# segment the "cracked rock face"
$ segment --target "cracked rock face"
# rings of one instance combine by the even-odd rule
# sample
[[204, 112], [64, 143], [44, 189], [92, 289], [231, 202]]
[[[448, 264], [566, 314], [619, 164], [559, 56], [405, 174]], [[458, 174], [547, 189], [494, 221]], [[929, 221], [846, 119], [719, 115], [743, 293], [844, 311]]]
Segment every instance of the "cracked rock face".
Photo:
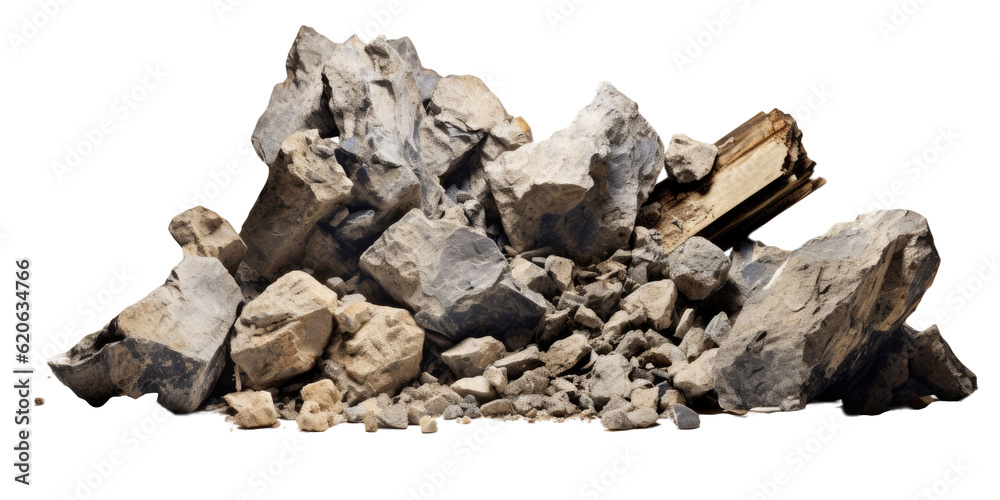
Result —
[[829, 232], [792, 252], [767, 285], [749, 298], [715, 359], [715, 375], [720, 407], [725, 409], [744, 410], [756, 407], [779, 407], [783, 409], [799, 409], [832, 385], [855, 376], [869, 364], [873, 354], [913, 311], [936, 274], [939, 260], [926, 220], [914, 212], [894, 210], [861, 215], [855, 222], [835, 225]]
[[87, 336], [70, 350], [49, 360], [49, 365], [59, 380], [92, 405], [101, 406], [112, 397], [122, 395], [137, 398], [146, 393], [158, 393], [157, 402], [175, 413], [189, 413], [198, 408], [211, 391], [223, 368], [225, 361], [225, 340], [236, 317], [237, 309], [242, 299], [238, 285], [218, 258], [187, 256], [171, 273], [165, 284], [123, 311], [99, 332]]
[[344, 206], [350, 199], [352, 184], [335, 157], [334, 150], [336, 145], [332, 140], [321, 138], [316, 129], [303, 132], [297, 132], [284, 141], [275, 160], [270, 166], [268, 180], [242, 227], [241, 236], [249, 248], [244, 261], [249, 267], [270, 280], [275, 280], [301, 263], [310, 234], [320, 220], [329, 217]]
[[304, 272], [294, 271], [283, 276], [272, 284], [259, 296], [244, 307], [234, 327], [234, 335], [231, 342], [231, 357], [245, 379], [242, 383], [253, 389], [263, 389], [279, 385], [300, 374], [312, 370], [328, 343], [334, 326], [333, 315], [338, 303], [337, 294]]
[[503, 335], [505, 341], [527, 343], [520, 340], [529, 337], [548, 306], [544, 297], [516, 281], [512, 276], [507, 262], [493, 241], [462, 223], [462, 216], [453, 213], [437, 220], [429, 219], [414, 209], [389, 229], [361, 256], [361, 268], [370, 275], [396, 300], [414, 310], [417, 323], [456, 341], [472, 336]]
[[638, 111], [638, 105], [606, 83], [601, 85], [593, 102], [581, 111], [573, 123], [544, 141], [527, 145], [499, 157], [485, 167], [504, 227], [512, 245], [518, 251], [550, 246], [582, 263], [595, 263], [628, 244], [639, 208], [647, 199], [659, 174], [664, 169], [664, 149], [660, 138]]

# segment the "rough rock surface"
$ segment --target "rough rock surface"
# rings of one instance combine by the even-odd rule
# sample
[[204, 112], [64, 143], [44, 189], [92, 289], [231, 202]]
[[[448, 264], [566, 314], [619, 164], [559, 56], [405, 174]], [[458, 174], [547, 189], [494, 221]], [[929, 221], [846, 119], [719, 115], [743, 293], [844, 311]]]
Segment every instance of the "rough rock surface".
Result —
[[463, 224], [460, 215], [453, 212], [441, 219], [431, 220], [418, 211], [412, 211], [387, 230], [361, 257], [361, 267], [370, 275], [395, 299], [416, 311], [415, 318], [420, 325], [456, 341], [469, 337], [502, 334], [509, 347], [515, 344], [525, 345], [548, 306], [545, 298], [513, 279], [506, 260], [493, 241]]
[[727, 255], [718, 247], [706, 239], [697, 236], [688, 240], [669, 255], [668, 260], [670, 277], [681, 293], [691, 300], [703, 300], [724, 283], [731, 264]]
[[628, 245], [639, 208], [647, 199], [659, 174], [664, 169], [664, 149], [660, 138], [638, 111], [638, 106], [612, 86], [604, 82], [600, 87], [593, 102], [581, 111], [574, 122], [545, 141], [530, 144], [501, 155], [485, 167], [504, 227], [513, 247], [518, 251], [549, 246], [581, 263], [591, 264]]
[[713, 144], [698, 142], [683, 134], [674, 134], [671, 139], [666, 152], [666, 167], [671, 177], [680, 183], [689, 183], [698, 181], [705, 177], [712, 171], [718, 152], [718, 147]]
[[622, 300], [622, 309], [640, 319], [641, 323], [648, 324], [657, 330], [664, 330], [671, 325], [677, 293], [675, 285], [669, 280], [662, 280], [649, 283], [643, 285]]
[[854, 377], [870, 364], [872, 356], [893, 331], [897, 329], [915, 308], [936, 274], [939, 260], [926, 220], [914, 211], [892, 210], [861, 215], [855, 222], [837, 224], [823, 236], [811, 240], [790, 254], [787, 260], [766, 286], [749, 298], [715, 360], [716, 386], [720, 407], [729, 410], [745, 410], [756, 407], [779, 407], [784, 410], [799, 409], [832, 385]]
[[425, 331], [414, 322], [412, 317], [406, 310], [384, 306], [362, 303], [371, 310], [370, 318], [353, 333], [338, 329], [326, 349], [322, 369], [344, 393], [344, 399], [350, 406], [382, 393], [394, 393], [419, 376]]
[[474, 377], [482, 375], [486, 368], [493, 364], [506, 352], [502, 343], [492, 337], [483, 337], [479, 338], [468, 338], [441, 354], [442, 361], [449, 366], [454, 374], [459, 378]]
[[213, 211], [201, 206], [197, 206], [182, 213], [173, 218], [169, 225], [169, 233], [182, 248], [184, 255], [194, 255], [218, 258], [231, 273], [235, 273], [247, 250], [246, 245], [230, 223]]
[[231, 341], [231, 356], [240, 372], [245, 385], [253, 389], [263, 389], [281, 384], [293, 377], [312, 369], [328, 344], [334, 327], [333, 315], [337, 305], [337, 297], [335, 293], [302, 271], [293, 271], [284, 275], [272, 284], [259, 296], [244, 307], [234, 327], [234, 335]]
[[319, 221], [332, 215], [350, 200], [352, 184], [334, 154], [336, 142], [322, 138], [315, 129], [295, 133], [284, 141], [274, 162], [270, 165], [268, 179], [242, 227], [240, 235], [249, 246], [244, 260], [247, 266], [269, 280], [275, 280], [289, 270], [297, 269], [304, 257], [307, 240]]
[[112, 397], [122, 395], [136, 398], [146, 393], [158, 393], [158, 403], [176, 413], [188, 413], [198, 408], [211, 391], [225, 364], [225, 342], [242, 298], [238, 285], [218, 259], [198, 256], [187, 256], [171, 273], [166, 282], [143, 299], [127, 308], [100, 331], [85, 337], [72, 349], [49, 360], [49, 365], [58, 379], [91, 405], [100, 406]]
[[244, 391], [228, 394], [223, 397], [226, 403], [237, 412], [234, 418], [234, 423], [242, 428], [251, 429], [275, 426], [277, 422], [278, 415], [273, 402], [272, 395], [266, 391]]

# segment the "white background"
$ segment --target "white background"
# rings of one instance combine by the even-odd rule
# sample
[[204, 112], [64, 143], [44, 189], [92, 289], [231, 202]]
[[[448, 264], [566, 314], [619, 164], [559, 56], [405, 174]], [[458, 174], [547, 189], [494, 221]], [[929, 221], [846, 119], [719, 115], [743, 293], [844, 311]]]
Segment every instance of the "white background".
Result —
[[[38, 367], [33, 393], [47, 401], [32, 412], [33, 486], [12, 482], [14, 427], [6, 416], [3, 436], [4, 498], [290, 498], [363, 495], [367, 498], [578, 498], [918, 498], [926, 491], [940, 498], [997, 498], [996, 312], [1000, 283], [992, 264], [1000, 259], [995, 213], [1000, 176], [995, 155], [1000, 77], [996, 2], [911, 0], [636, 2], [619, 1], [432, 2], [428, 0], [325, 2], [204, 1], [198, 2], [68, 2], [49, 15], [37, 1], [6, 1], [0, 9], [4, 161], [0, 186], [0, 273], [10, 294], [0, 305], [13, 310], [13, 259], [32, 258], [34, 352]], [[251, 132], [275, 84], [285, 78], [284, 59], [301, 23], [341, 42], [353, 33], [412, 37], [425, 65], [444, 74], [474, 74], [487, 82], [512, 114], [525, 116], [539, 141], [568, 124], [606, 79], [640, 104], [641, 111], [663, 137], [680, 132], [712, 142], [756, 113], [777, 107], [798, 117], [807, 149], [829, 184], [755, 234], [766, 243], [790, 249], [871, 207], [906, 207], [928, 217], [943, 263], [911, 324], [921, 329], [936, 321], [960, 358], [978, 374], [982, 389], [962, 403], [937, 403], [922, 411], [898, 410], [876, 417], [846, 417], [836, 404], [813, 405], [802, 412], [744, 417], [704, 415], [701, 430], [681, 432], [668, 423], [643, 431], [610, 433], [596, 423], [443, 423], [435, 436], [412, 429], [365, 434], [361, 426], [345, 425], [321, 434], [298, 434], [293, 423], [276, 430], [238, 431], [216, 414], [175, 417], [159, 409], [152, 396], [115, 400], [93, 409], [50, 376], [42, 357], [65, 349], [161, 284], [182, 254], [165, 229], [171, 217], [198, 202], [240, 225], [266, 178], [266, 168], [248, 147]], [[56, 175], [70, 148], [86, 152], [75, 167]], [[0, 403], [8, 416], [17, 404], [6, 381]], [[15, 352], [6, 340], [0, 357], [8, 375]], [[81, 146], [103, 120], [109, 131]], [[13, 314], [3, 313], [4, 331], [13, 338]], [[141, 97], [123, 109], [122, 93]], [[912, 163], [913, 156], [926, 156], [925, 168]], [[585, 486], [596, 479], [604, 491]]]

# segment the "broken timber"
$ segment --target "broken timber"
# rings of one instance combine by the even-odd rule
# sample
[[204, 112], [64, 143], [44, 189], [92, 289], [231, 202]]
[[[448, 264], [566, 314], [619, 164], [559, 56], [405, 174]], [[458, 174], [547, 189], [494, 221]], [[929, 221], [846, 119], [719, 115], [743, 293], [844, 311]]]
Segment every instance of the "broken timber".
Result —
[[692, 236], [705, 237], [725, 249], [825, 184], [825, 178], [812, 178], [815, 162], [810, 159], [801, 143], [802, 134], [791, 116], [776, 109], [768, 113], [760, 113], [718, 141], [719, 153], [712, 173], [699, 182], [681, 185], [669, 179], [657, 185], [650, 200], [661, 204], [660, 217], [655, 227], [663, 234], [663, 246], [670, 252]]

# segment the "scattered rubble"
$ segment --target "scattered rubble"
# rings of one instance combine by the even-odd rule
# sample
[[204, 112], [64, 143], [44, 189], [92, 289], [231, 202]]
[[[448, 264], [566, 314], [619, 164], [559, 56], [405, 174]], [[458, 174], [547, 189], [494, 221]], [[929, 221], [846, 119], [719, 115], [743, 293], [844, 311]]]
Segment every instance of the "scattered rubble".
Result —
[[169, 230], [185, 256], [163, 285], [49, 363], [57, 378], [95, 407], [114, 397], [157, 393], [160, 404], [177, 413], [221, 407], [243, 428], [273, 427], [280, 420], [294, 420], [301, 431], [322, 432], [343, 423], [362, 423], [366, 432], [419, 426], [422, 433], [437, 433], [439, 419], [467, 424], [476, 419], [598, 419], [607, 430], [644, 429], [668, 420], [681, 430], [699, 428], [701, 411], [799, 410], [813, 400], [842, 400], [847, 413], [876, 414], [901, 406], [963, 399], [977, 390], [977, 378], [958, 358], [935, 325], [921, 330], [905, 324], [936, 275], [939, 259], [926, 219], [911, 211], [891, 210], [862, 215], [789, 252], [746, 238], [753, 230], [819, 187], [794, 118], [776, 110], [756, 116], [713, 145], [674, 134], [666, 148], [635, 102], [606, 82], [566, 128], [536, 143], [525, 119], [511, 115], [480, 79], [466, 75], [441, 76], [423, 66], [410, 40], [378, 38], [367, 44], [355, 37], [338, 44], [303, 26], [288, 55], [286, 80], [276, 86], [251, 140], [270, 173], [239, 234], [216, 212], [197, 206], [172, 219]]

